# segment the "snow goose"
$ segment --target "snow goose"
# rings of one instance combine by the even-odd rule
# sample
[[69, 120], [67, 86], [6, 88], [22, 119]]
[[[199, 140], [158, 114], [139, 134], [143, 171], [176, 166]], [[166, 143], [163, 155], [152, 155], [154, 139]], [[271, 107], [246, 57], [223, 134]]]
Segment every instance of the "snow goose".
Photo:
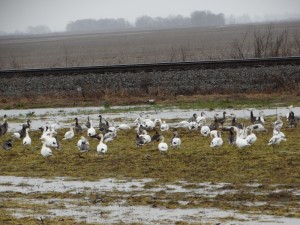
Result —
[[199, 115], [196, 119], [196, 122], [200, 125], [204, 125], [206, 122], [206, 116], [205, 112], [201, 112], [200, 117]]
[[142, 124], [145, 128], [145, 129], [149, 131], [153, 130], [155, 126], [155, 122], [150, 119], [145, 119], [142, 123]]
[[104, 143], [103, 142], [103, 134], [100, 133], [99, 136], [100, 140], [98, 145], [97, 146], [97, 152], [100, 156], [100, 154], [104, 154], [106, 153], [108, 149], [106, 144]]
[[55, 132], [61, 127], [59, 122], [55, 119], [53, 119], [55, 120], [51, 122], [49, 121], [46, 122], [46, 125], [50, 131], [54, 131]]
[[169, 130], [169, 125], [165, 122], [167, 121], [163, 121], [160, 119], [156, 119], [155, 122], [156, 125], [158, 123], [160, 127], [160, 130], [163, 132], [168, 132]]
[[53, 130], [52, 130], [47, 126], [42, 127], [38, 128], [43, 131], [42, 135], [41, 135], [40, 139], [43, 140], [47, 137], [51, 136], [51, 137], [55, 135], [56, 135], [57, 132]]
[[41, 155], [45, 158], [47, 158], [53, 155], [52, 151], [48, 146], [47, 148], [46, 143], [43, 143], [43, 145], [41, 149]]
[[214, 137], [218, 137], [218, 131], [217, 130], [213, 130], [209, 132], [211, 133], [209, 134], [211, 139], [216, 138]]
[[201, 127], [200, 132], [202, 136], [206, 137], [210, 134], [210, 130], [209, 126], [205, 125]]
[[131, 128], [131, 126], [127, 124], [123, 123], [124, 124], [120, 124], [116, 126], [117, 129], [122, 130], [130, 130]]
[[254, 134], [256, 133], [253, 133], [253, 129], [247, 129], [248, 132], [250, 132], [245, 139], [250, 145], [252, 145], [256, 142], [257, 138], [258, 137]]
[[26, 133], [25, 137], [23, 139], [23, 144], [24, 146], [28, 146], [31, 145], [31, 141], [32, 142], [30, 137], [29, 134], [29, 128], [26, 128], [25, 134]]
[[77, 147], [80, 153], [83, 153], [88, 151], [89, 149], [89, 143], [85, 137], [84, 136], [80, 136], [82, 137], [78, 140], [77, 145]]
[[146, 144], [151, 142], [151, 137], [147, 132], [146, 130], [142, 130], [142, 134], [139, 135], [140, 137], [144, 139], [144, 143]]
[[184, 120], [182, 121], [181, 121], [175, 125], [174, 124], [174, 128], [188, 128], [190, 124], [188, 121]]
[[168, 148], [167, 142], [166, 144], [164, 141], [164, 136], [161, 136], [160, 140], [162, 141], [158, 144], [158, 149], [160, 153], [162, 153], [167, 152]]
[[240, 133], [240, 129], [236, 127], [234, 127], [234, 129], [236, 133], [236, 139], [235, 143], [238, 148], [241, 149], [247, 146], [251, 146], [250, 145], [245, 139], [241, 138]]
[[251, 130], [251, 129], [256, 132], [265, 132], [268, 130], [263, 126], [265, 125], [259, 124], [254, 124], [249, 126], [248, 125], [247, 129]]
[[176, 130], [173, 132], [173, 136], [171, 140], [171, 146], [175, 149], [181, 148], [180, 147], [181, 143], [181, 139], [180, 139], [177, 131]]
[[273, 123], [274, 127], [279, 128], [277, 129], [281, 129], [283, 126], [283, 121], [281, 119], [281, 113], [277, 116], [277, 120]]
[[106, 133], [105, 134], [103, 138], [104, 143], [105, 142], [109, 142], [114, 140], [117, 136], [117, 130], [115, 129], [112, 131], [110, 131]]
[[93, 128], [93, 124], [91, 120], [90, 121], [90, 128], [88, 128], [87, 132], [87, 136], [92, 137], [96, 135], [96, 131], [94, 127]]
[[49, 147], [54, 147], [59, 149], [59, 144], [56, 138], [51, 135], [47, 136], [46, 136], [42, 138], [42, 143], [43, 143], [47, 144], [45, 145]]
[[74, 135], [75, 135], [74, 132], [73, 128], [74, 127], [70, 126], [70, 130], [68, 131], [64, 134], [64, 138], [61, 140], [69, 140], [73, 139]]
[[[248, 131], [247, 127], [245, 127], [245, 124], [242, 124], [242, 129], [239, 129], [239, 136], [243, 139], [245, 139], [247, 137], [248, 133], [247, 131]], [[251, 130], [250, 128], [249, 130]]]
[[81, 133], [83, 130], [81, 126], [78, 122], [78, 118], [76, 116], [75, 121], [75, 131]]
[[288, 140], [279, 133], [281, 132], [278, 132], [278, 133], [272, 136], [268, 143], [268, 145], [279, 145], [281, 141], [285, 141]]
[[188, 129], [191, 131], [196, 131], [198, 128], [198, 123], [195, 121], [193, 121], [189, 123]]
[[2, 146], [4, 150], [11, 150], [13, 146], [13, 144], [12, 139], [9, 139], [5, 141]]
[[212, 139], [210, 146], [211, 148], [220, 147], [223, 145], [223, 141], [221, 135], [221, 133], [219, 132], [217, 132], [217, 136]]
[[273, 131], [273, 135], [278, 135], [278, 134], [284, 139], [286, 139], [286, 137], [284, 133], [280, 131], [280, 129], [278, 127], [274, 126]]

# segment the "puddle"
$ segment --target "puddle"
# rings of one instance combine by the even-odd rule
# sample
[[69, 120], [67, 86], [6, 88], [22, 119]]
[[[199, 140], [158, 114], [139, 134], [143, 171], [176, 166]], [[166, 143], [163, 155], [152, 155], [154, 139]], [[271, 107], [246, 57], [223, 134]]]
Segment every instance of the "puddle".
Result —
[[0, 176], [0, 192], [4, 192], [8, 191], [17, 192], [25, 194], [33, 193], [38, 192], [44, 193], [49, 192], [66, 192], [73, 193], [77, 194], [81, 192], [85, 192], [87, 189], [95, 191], [117, 191], [121, 192], [142, 191], [145, 183], [152, 181], [152, 179], [134, 180], [129, 181], [125, 181], [113, 179], [102, 179], [98, 181], [88, 181], [66, 180], [66, 178], [58, 178], [51, 180], [40, 178], [14, 177], [15, 176]]
[[[98, 116], [103, 107], [77, 107], [75, 108], [53, 108], [31, 109], [22, 109], [0, 110], [0, 118], [5, 114], [9, 117], [16, 117], [25, 121], [21, 123], [10, 122], [8, 118], [9, 126], [9, 131], [13, 132], [21, 129], [21, 125], [28, 119], [25, 115], [33, 111], [35, 116], [30, 118], [32, 122], [32, 129], [35, 130], [45, 125], [47, 121], [51, 123], [58, 123], [63, 128], [69, 128], [70, 123], [74, 123], [74, 118], [77, 117], [80, 124], [85, 124], [88, 115], [97, 127], [100, 118]], [[132, 126], [134, 126], [134, 120], [139, 117], [142, 112], [149, 114], [155, 119], [161, 119], [165, 120], [176, 119], [180, 119], [185, 120], [189, 118], [195, 113], [198, 115], [205, 111], [207, 119], [212, 119], [217, 111], [221, 115], [223, 111], [227, 111], [229, 115], [232, 112], [236, 114], [237, 118], [250, 118], [250, 112], [245, 109], [216, 109], [212, 111], [206, 109], [200, 110], [201, 109], [195, 110], [191, 109], [187, 110], [175, 109], [157, 110], [135, 111], [120, 113], [106, 113], [102, 116], [109, 121], [113, 125], [118, 125], [118, 123], [113, 121], [117, 119], [122, 121], [122, 123], [127, 123]], [[258, 111], [263, 111], [265, 116], [275, 115], [281, 113], [284, 121], [289, 109], [284, 107], [282, 108], [264, 109], [254, 110], [254, 115], [258, 115]], [[110, 109], [130, 109], [138, 106], [115, 106]], [[295, 107], [293, 110], [296, 116], [300, 114], [300, 107]], [[137, 107], [143, 107], [142, 105]]]
[[[43, 218], [47, 221], [47, 218], [70, 217], [79, 222], [106, 224], [118, 223], [167, 224], [181, 222], [190, 223], [213, 224], [219, 223], [224, 224], [238, 224], [245, 225], [268, 224], [285, 224], [289, 225], [300, 224], [300, 219], [248, 213], [243, 214], [233, 210], [225, 210], [214, 208], [193, 208], [185, 207], [189, 205], [189, 200], [178, 200], [178, 205], [176, 209], [171, 209], [160, 206], [146, 205], [130, 205], [125, 198], [136, 196], [153, 196], [162, 191], [168, 194], [177, 193], [182, 193], [186, 196], [191, 196], [200, 195], [211, 199], [217, 195], [229, 193], [234, 193], [238, 191], [231, 188], [226, 190], [226, 187], [233, 187], [228, 183], [211, 183], [207, 182], [199, 183], [191, 183], [184, 181], [174, 183], [161, 184], [151, 187], [148, 183], [153, 184], [154, 179], [137, 179], [119, 180], [112, 178], [103, 179], [95, 181], [76, 180], [63, 177], [52, 179], [19, 177], [9, 176], [0, 176], [0, 192], [2, 196], [2, 202], [9, 201], [27, 204], [37, 204], [45, 207], [42, 212], [35, 211], [31, 209], [17, 208], [6, 209], [11, 212], [13, 216], [21, 218], [29, 216], [34, 217], [38, 219]], [[86, 197], [72, 199], [66, 198], [61, 199], [55, 198], [45, 198], [34, 199], [29, 195], [36, 193], [45, 194], [54, 192], [61, 193], [84, 194]], [[102, 196], [113, 196], [118, 197], [108, 203], [104, 204], [100, 201], [93, 202], [88, 195], [92, 193], [98, 193]], [[234, 201], [233, 204], [249, 206], [265, 206], [267, 202]], [[26, 197], [7, 198], [4, 193], [23, 193]], [[244, 187], [256, 189], [260, 184], [245, 184]], [[166, 198], [159, 201], [168, 201], [171, 199]]]

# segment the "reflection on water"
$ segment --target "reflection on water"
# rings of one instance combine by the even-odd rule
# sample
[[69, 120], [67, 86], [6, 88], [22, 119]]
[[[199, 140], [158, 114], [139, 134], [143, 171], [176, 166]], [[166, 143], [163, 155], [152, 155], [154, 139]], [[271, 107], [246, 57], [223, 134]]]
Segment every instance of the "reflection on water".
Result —
[[[268, 224], [299, 224], [300, 219], [296, 218], [279, 217], [249, 213], [242, 213], [232, 210], [225, 210], [214, 208], [192, 207], [184, 207], [191, 203], [187, 200], [178, 201], [179, 206], [174, 209], [162, 207], [155, 207], [150, 204], [144, 205], [136, 205], [132, 206], [127, 200], [127, 198], [143, 196], [150, 196], [155, 197], [158, 193], [179, 194], [186, 196], [198, 196], [206, 197], [212, 201], [218, 196], [230, 193], [235, 193], [237, 190], [231, 188], [227, 189], [232, 184], [224, 183], [190, 183], [183, 181], [179, 181], [174, 184], [158, 184], [153, 187], [146, 186], [148, 182], [152, 183], [155, 179], [139, 179], [119, 180], [112, 178], [103, 179], [94, 181], [75, 180], [61, 177], [53, 179], [34, 178], [7, 176], [0, 176], [0, 192], [5, 202], [5, 193], [19, 193], [16, 197], [9, 200], [22, 204], [33, 205], [32, 209], [30, 206], [26, 208], [9, 208], [13, 216], [20, 218], [30, 216], [38, 219], [45, 218], [70, 217], [80, 222], [105, 224], [120, 223], [165, 224], [180, 222], [189, 223], [213, 224], [217, 224], [221, 222], [225, 224], [239, 224], [243, 225]], [[84, 196], [79, 198], [60, 198], [45, 196], [45, 198], [32, 198], [30, 194], [34, 196], [38, 193], [40, 197], [42, 194], [67, 193]], [[103, 204], [101, 199], [97, 202], [90, 198], [91, 194], [103, 196], [115, 196], [116, 198], [108, 204]], [[237, 200], [236, 204], [248, 206], [263, 206], [271, 203], [257, 201], [245, 202]], [[38, 212], [33, 209], [37, 205], [46, 206], [42, 212]], [[255, 186], [252, 191], [259, 195], [264, 193], [258, 192]], [[171, 201], [166, 196], [162, 201]], [[252, 186], [246, 184], [245, 187], [251, 188]], [[20, 197], [20, 193], [24, 194], [25, 197]]]

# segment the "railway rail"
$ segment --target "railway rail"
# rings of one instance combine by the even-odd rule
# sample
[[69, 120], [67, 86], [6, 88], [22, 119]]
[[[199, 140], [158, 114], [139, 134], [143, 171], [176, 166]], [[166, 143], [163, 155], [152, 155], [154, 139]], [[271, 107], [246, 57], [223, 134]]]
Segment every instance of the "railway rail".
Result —
[[159, 71], [172, 71], [176, 70], [207, 69], [229, 68], [252, 67], [270, 66], [287, 65], [300, 65], [300, 56], [295, 56], [291, 57], [285, 57], [263, 58], [237, 59], [239, 60], [232, 59], [228, 60], [219, 60], [197, 61], [166, 63], [140, 64], [129, 64], [101, 66], [68, 67], [56, 68], [25, 69], [5, 70], [0, 70], [0, 77], [10, 76], [9, 77], [17, 75], [18, 76], [42, 76], [47, 74], [56, 75], [63, 75], [77, 73], [89, 73], [96, 72], [99, 74], [104, 73], [139, 72], [146, 71], [144, 72]]

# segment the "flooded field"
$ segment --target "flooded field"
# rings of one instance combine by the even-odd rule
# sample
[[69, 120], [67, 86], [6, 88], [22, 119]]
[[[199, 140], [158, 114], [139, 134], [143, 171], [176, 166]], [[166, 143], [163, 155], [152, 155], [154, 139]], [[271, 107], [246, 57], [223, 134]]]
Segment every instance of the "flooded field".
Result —
[[[75, 107], [73, 108], [54, 108], [22, 109], [0, 110], [0, 116], [6, 115], [14, 118], [26, 120], [25, 118], [30, 118], [32, 121], [32, 129], [35, 130], [49, 123], [58, 123], [62, 127], [69, 127], [76, 116], [81, 122], [86, 121], [88, 115], [91, 120], [98, 123], [99, 119], [99, 114], [102, 114], [105, 108], [103, 107]], [[134, 120], [139, 117], [143, 113], [145, 112], [150, 115], [155, 119], [175, 120], [186, 119], [190, 118], [195, 113], [200, 117], [201, 112], [205, 112], [207, 118], [212, 119], [217, 112], [221, 117], [224, 110], [227, 114], [234, 113], [239, 118], [245, 119], [250, 117], [250, 113], [249, 109], [236, 109], [194, 110], [193, 109], [185, 110], [175, 108], [173, 109], [155, 109], [149, 110], [149, 106], [141, 106], [134, 110], [129, 110], [135, 108], [136, 106], [116, 106], [111, 108], [111, 110], [119, 110], [123, 112], [111, 113], [105, 113], [105, 118], [113, 125], [123, 122], [134, 126]], [[274, 108], [253, 110], [256, 115], [262, 110], [265, 116], [272, 116], [281, 115], [283, 119], [286, 119], [286, 115], [289, 111], [286, 107]], [[20, 129], [20, 123], [12, 121], [10, 125], [11, 130], [14, 131]], [[294, 114], [300, 117], [300, 107], [293, 107]], [[145, 107], [145, 110], [141, 110], [141, 108]]]
[[[16, 207], [7, 207], [13, 216], [19, 218], [23, 218], [30, 217], [45, 221], [49, 219], [59, 218], [62, 220], [69, 217], [79, 222], [106, 224], [120, 223], [161, 224], [167, 224], [179, 222], [193, 224], [193, 223], [210, 224], [247, 224], [251, 225], [258, 224], [299, 224], [300, 219], [275, 216], [262, 215], [254, 211], [252, 212], [242, 213], [235, 210], [228, 210], [211, 207], [194, 207], [194, 196], [210, 202], [218, 201], [218, 197], [230, 194], [236, 194], [240, 190], [234, 189], [232, 184], [226, 183], [191, 183], [183, 181], [179, 181], [171, 184], [154, 184], [155, 180], [151, 179], [131, 180], [104, 179], [97, 181], [88, 181], [65, 178], [48, 179], [6, 176], [0, 176], [0, 191], [2, 202], [4, 206], [17, 202], [20, 208]], [[271, 204], [275, 205], [279, 203], [272, 203], [265, 201], [241, 201], [235, 200], [229, 204], [249, 205], [257, 207], [267, 206]], [[261, 184], [249, 184], [242, 188], [249, 194], [254, 193], [256, 195], [265, 195], [257, 190]], [[293, 195], [298, 195], [300, 190], [284, 190], [277, 186], [272, 192], [276, 193], [285, 191], [289, 191]], [[134, 201], [140, 197], [148, 201], [146, 204]], [[176, 196], [180, 196], [175, 200], [171, 200], [172, 196]], [[31, 205], [34, 209], [30, 207], [24, 208], [24, 205]], [[160, 202], [170, 203], [165, 205], [160, 205]], [[12, 197], [3, 197], [4, 193]]]
[[[208, 124], [217, 112], [221, 116], [224, 111], [235, 114], [239, 120], [249, 123], [250, 110], [244, 109], [184, 110], [178, 108], [166, 109], [150, 109], [146, 106], [134, 107], [111, 107], [111, 113], [101, 107], [28, 109], [24, 110], [0, 110], [0, 116], [8, 115], [9, 133], [19, 130], [25, 121], [30, 118], [32, 127], [31, 132], [34, 144], [31, 149], [24, 149], [21, 141], [15, 141], [13, 150], [4, 152], [1, 148], [0, 161], [0, 224], [127, 224], [236, 224], [245, 225], [268, 224], [290, 224], [295, 225], [300, 223], [300, 187], [299, 172], [300, 164], [299, 129], [289, 129], [286, 124], [286, 115], [290, 110], [286, 108], [256, 109], [252, 112], [256, 115], [263, 111], [269, 131], [258, 135], [258, 142], [249, 148], [241, 150], [227, 144], [218, 149], [209, 148], [210, 137], [201, 137], [199, 131], [179, 130], [183, 141], [182, 147], [178, 150], [170, 149], [167, 154], [159, 154], [156, 143], [138, 148], [134, 145], [135, 131], [135, 119], [142, 115], [150, 115], [155, 119], [165, 119], [172, 127], [180, 121], [189, 119], [193, 114], [206, 113]], [[78, 155], [76, 143], [81, 134], [76, 134], [74, 140], [62, 142], [62, 151], [53, 150], [55, 156], [48, 160], [41, 157], [39, 151], [41, 145], [39, 127], [55, 123], [60, 127], [58, 134], [60, 140], [76, 116], [83, 125], [88, 116], [98, 125], [100, 113], [112, 125], [127, 123], [133, 127], [128, 131], [118, 131], [117, 140], [106, 144], [109, 148], [108, 155], [98, 157], [95, 150], [99, 140], [89, 139], [92, 148], [86, 155]], [[285, 125], [283, 129], [287, 136], [287, 141], [274, 148], [266, 145], [272, 134], [272, 124], [276, 119], [276, 115], [280, 115]], [[293, 107], [294, 115], [300, 115], [300, 107]], [[167, 139], [171, 138], [172, 132], [164, 134]], [[232, 121], [229, 116], [225, 125]], [[224, 132], [224, 143], [226, 137]]]

